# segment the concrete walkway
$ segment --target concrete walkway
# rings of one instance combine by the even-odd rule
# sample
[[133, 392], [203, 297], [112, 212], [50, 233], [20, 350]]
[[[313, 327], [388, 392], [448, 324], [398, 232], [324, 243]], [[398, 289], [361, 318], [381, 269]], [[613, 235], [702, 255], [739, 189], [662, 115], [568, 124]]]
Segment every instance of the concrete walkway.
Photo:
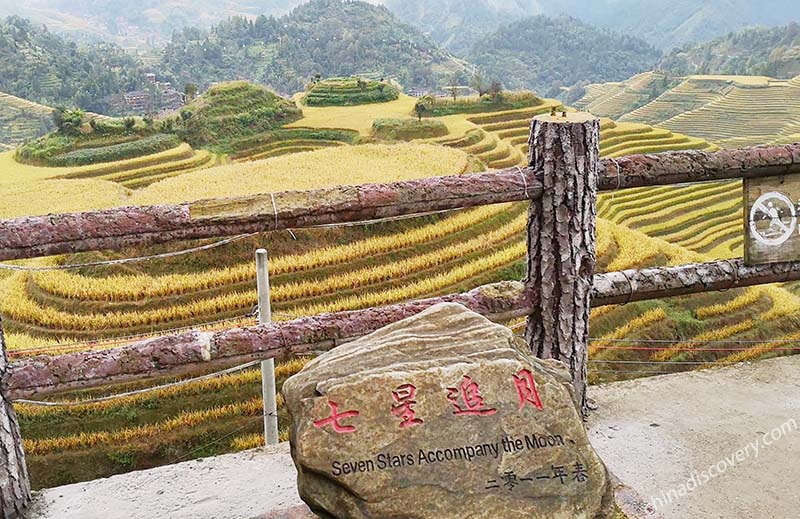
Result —
[[[800, 355], [723, 368], [616, 383], [593, 388], [590, 395], [600, 405], [589, 421], [591, 440], [610, 470], [647, 500], [660, 497], [666, 504], [656, 503], [658, 511], [667, 519], [757, 518], [762, 519], [794, 519], [800, 517], [800, 381]], [[699, 486], [690, 492], [685, 492], [694, 473]], [[712, 466], [711, 472], [706, 483], [702, 474]]]
[[[665, 519], [796, 519], [800, 514], [800, 432], [800, 355], [727, 368], [644, 379], [593, 387], [589, 395], [600, 405], [589, 421], [591, 440], [613, 473], [647, 499], [658, 498], [665, 502], [655, 504]], [[295, 488], [295, 472], [285, 444], [275, 449], [252, 451], [174, 465], [43, 491], [37, 498], [38, 518], [50, 519], [184, 519], [253, 519], [273, 510], [289, 510], [300, 504]], [[687, 493], [686, 486], [693, 473], [700, 486]], [[723, 472], [702, 482], [703, 472], [720, 463], [711, 473]], [[270, 517], [301, 517], [300, 512], [279, 514]]]

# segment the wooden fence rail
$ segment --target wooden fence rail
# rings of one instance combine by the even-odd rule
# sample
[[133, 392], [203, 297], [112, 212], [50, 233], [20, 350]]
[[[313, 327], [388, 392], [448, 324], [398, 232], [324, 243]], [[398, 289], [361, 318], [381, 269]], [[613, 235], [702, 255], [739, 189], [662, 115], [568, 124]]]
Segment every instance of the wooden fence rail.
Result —
[[[132, 246], [287, 229], [294, 229], [405, 216], [436, 211], [539, 198], [542, 191], [541, 173], [527, 167], [480, 173], [380, 184], [345, 186], [298, 192], [285, 192], [237, 198], [209, 200], [179, 204], [142, 207], [123, 207], [106, 210], [0, 220], [0, 261]], [[624, 188], [769, 176], [800, 172], [800, 144], [783, 146], [765, 146], [713, 152], [692, 151], [647, 155], [634, 155], [618, 159], [600, 160], [598, 187], [600, 191]]]
[[[522, 282], [501, 282], [483, 286], [464, 293], [360, 310], [332, 313], [263, 325], [210, 332], [191, 332], [141, 341], [113, 349], [72, 353], [53, 357], [34, 357], [11, 362], [7, 386], [11, 399], [141, 379], [150, 376], [174, 375], [268, 358], [280, 358], [306, 352], [327, 350], [421, 311], [439, 302], [457, 302], [495, 321], [500, 322], [529, 315], [538, 303]], [[668, 267], [660, 267], [595, 274], [592, 292], [592, 307], [777, 282], [800, 280], [800, 262], [747, 266], [739, 259]]]

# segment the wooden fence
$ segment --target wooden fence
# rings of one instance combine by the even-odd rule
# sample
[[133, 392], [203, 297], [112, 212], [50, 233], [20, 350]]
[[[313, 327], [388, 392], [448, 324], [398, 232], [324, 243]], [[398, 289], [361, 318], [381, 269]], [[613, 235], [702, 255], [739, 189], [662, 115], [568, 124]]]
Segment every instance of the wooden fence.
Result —
[[587, 114], [569, 114], [565, 117], [539, 116], [532, 122], [530, 166], [490, 172], [383, 184], [347, 186], [301, 192], [289, 192], [152, 207], [129, 207], [81, 213], [0, 220], [0, 261], [220, 236], [366, 221], [512, 201], [530, 200], [528, 228], [528, 273], [524, 281], [490, 284], [464, 293], [374, 308], [312, 316], [285, 322], [211, 332], [190, 332], [147, 340], [114, 349], [25, 359], [8, 364], [4, 345], [0, 341], [0, 517], [19, 517], [31, 498], [16, 418], [10, 402], [14, 398], [106, 384], [157, 375], [173, 375], [204, 368], [331, 348], [444, 301], [458, 302], [496, 321], [529, 315], [525, 338], [534, 354], [563, 361], [570, 367], [577, 392], [585, 398], [589, 308], [594, 306], [800, 279], [800, 263], [779, 263], [749, 267], [736, 260], [595, 274], [594, 228], [596, 192], [635, 187], [800, 173], [800, 144], [709, 152], [688, 151], [600, 160], [599, 155], [599, 120]]

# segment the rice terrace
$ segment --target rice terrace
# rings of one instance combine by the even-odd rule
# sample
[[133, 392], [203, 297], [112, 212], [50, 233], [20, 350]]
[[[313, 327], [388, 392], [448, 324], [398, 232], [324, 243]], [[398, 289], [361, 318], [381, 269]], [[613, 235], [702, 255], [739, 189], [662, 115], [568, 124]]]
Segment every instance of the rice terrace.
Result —
[[[707, 444], [735, 452], [741, 439], [791, 423], [800, 337], [800, 265], [797, 253], [800, 141], [800, 30], [739, 1], [742, 20], [710, 1], [721, 28], [703, 32], [680, 6], [654, 30], [645, 7], [562, 7], [547, 1], [526, 11], [481, 0], [469, 8], [438, 0], [368, 2], [331, 0], [231, 3], [223, 9], [204, 1], [172, 11], [156, 2], [113, 8], [115, 19], [50, 0], [37, 0], [29, 7], [0, 6], [0, 162], [0, 366], [4, 433], [0, 431], [0, 517], [311, 517], [378, 517], [521, 517], [534, 498], [542, 518], [795, 517], [798, 495], [755, 497], [719, 481], [673, 501], [668, 492], [701, 468], [687, 463], [714, 461]], [[265, 446], [267, 358], [273, 358], [279, 447], [266, 451], [275, 467], [292, 456], [290, 495], [276, 489], [274, 509], [166, 511], [137, 501], [137, 479], [154, 473], [181, 486], [180, 468], [205, 459], [217, 468]], [[693, 432], [691, 407], [742, 398], [742, 420], [759, 409], [735, 374], [756, 393], [781, 386], [763, 417], [721, 439], [733, 416], [710, 416], [700, 427], [703, 445], [671, 443], [659, 435], [681, 424]], [[62, 490], [117, 481], [122, 507], [112, 513], [89, 506]], [[462, 496], [477, 515], [442, 511], [458, 493], [436, 490], [439, 479], [479, 485]], [[514, 366], [511, 407], [491, 406], [500, 366]], [[373, 395], [387, 392], [386, 415], [361, 442]], [[453, 416], [490, 417], [495, 410], [503, 429], [452, 425]], [[519, 420], [513, 413], [556, 413], [557, 431]], [[797, 434], [784, 427], [780, 441], [785, 464], [796, 462]], [[522, 473], [514, 455], [545, 459], [547, 472]], [[447, 420], [431, 413], [432, 388], [446, 389]], [[510, 23], [547, 27], [548, 35], [510, 37]], [[486, 475], [451, 468], [490, 464], [499, 472]], [[557, 471], [560, 448], [574, 449], [576, 459]], [[256, 270], [255, 250], [268, 252], [268, 272]], [[305, 426], [305, 416], [324, 409], [331, 417]], [[436, 378], [458, 372], [455, 389]], [[341, 395], [357, 395], [359, 410], [342, 402]], [[380, 432], [393, 439], [367, 452]], [[396, 438], [397, 421], [415, 434]], [[335, 474], [320, 469], [330, 452]], [[633, 410], [648, 414], [639, 430]], [[398, 495], [417, 503], [403, 511]], [[585, 503], [601, 503], [591, 517]], [[665, 491], [660, 502], [645, 492]], [[30, 510], [28, 484], [37, 495]]]

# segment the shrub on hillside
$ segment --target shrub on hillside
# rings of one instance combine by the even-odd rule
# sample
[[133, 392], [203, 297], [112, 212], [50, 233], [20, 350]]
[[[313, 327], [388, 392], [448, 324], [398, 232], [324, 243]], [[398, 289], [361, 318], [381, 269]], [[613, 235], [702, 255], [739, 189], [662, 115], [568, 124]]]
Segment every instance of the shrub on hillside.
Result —
[[128, 159], [160, 152], [177, 146], [181, 143], [175, 135], [157, 134], [152, 136], [133, 141], [102, 147], [78, 149], [73, 151], [53, 156], [47, 160], [49, 166], [64, 167], [77, 166]]
[[359, 78], [334, 78], [312, 83], [308, 88], [303, 102], [310, 106], [343, 106], [392, 101], [399, 97], [399, 90], [392, 84], [382, 81], [366, 80]]
[[476, 96], [463, 97], [455, 100], [429, 97], [425, 98], [427, 108], [426, 115], [435, 117], [455, 114], [478, 113], [519, 109], [538, 106], [544, 101], [534, 93], [529, 91], [519, 91], [517, 92], [504, 92], [494, 96], [487, 94], [480, 97]]
[[449, 131], [446, 125], [440, 121], [425, 119], [420, 120], [411, 118], [407, 119], [385, 118], [373, 121], [372, 134], [376, 138], [388, 140], [402, 140], [407, 141], [415, 139], [420, 139], [438, 137], [447, 135]]
[[[51, 165], [49, 160], [58, 155], [62, 155], [76, 150], [88, 148], [101, 148], [141, 139], [152, 134], [156, 131], [154, 127], [136, 126], [136, 119], [131, 119], [133, 126], [122, 119], [91, 119], [88, 124], [82, 124], [82, 131], [58, 131], [27, 142], [17, 149], [16, 156], [17, 160], [21, 162], [46, 166]], [[60, 116], [54, 114], [54, 120]], [[64, 115], [63, 109], [59, 114]]]

